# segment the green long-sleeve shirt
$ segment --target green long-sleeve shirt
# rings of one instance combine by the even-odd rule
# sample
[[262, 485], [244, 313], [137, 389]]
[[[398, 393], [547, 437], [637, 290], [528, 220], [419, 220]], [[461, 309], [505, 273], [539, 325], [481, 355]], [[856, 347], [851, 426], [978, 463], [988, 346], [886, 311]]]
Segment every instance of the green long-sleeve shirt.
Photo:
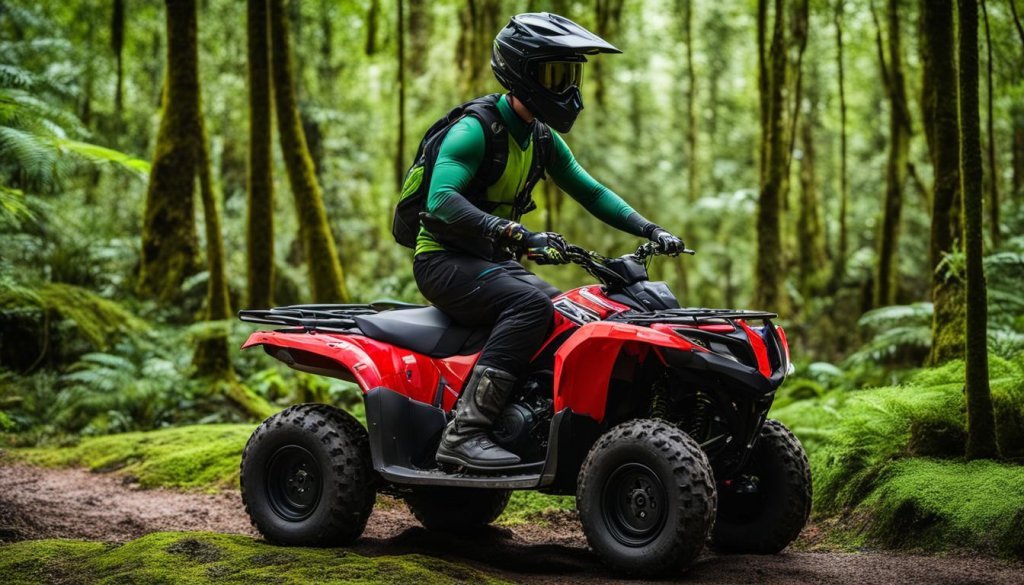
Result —
[[[485, 150], [485, 136], [483, 127], [477, 118], [466, 116], [453, 125], [444, 138], [434, 165], [426, 203], [426, 211], [448, 224], [481, 225], [486, 213], [468, 201], [463, 195], [480, 166]], [[638, 236], [646, 236], [653, 225], [642, 217], [619, 196], [589, 175], [576, 160], [564, 140], [552, 130], [553, 153], [544, 171], [564, 191], [596, 217], [611, 226]], [[508, 160], [504, 171], [497, 181], [486, 190], [484, 199], [497, 205], [490, 214], [505, 218], [512, 218], [514, 200], [526, 181], [531, 167], [533, 152], [532, 128], [515, 113], [506, 96], [501, 96], [496, 105], [508, 130]], [[416, 254], [445, 249], [426, 228], [421, 228], [417, 239]]]

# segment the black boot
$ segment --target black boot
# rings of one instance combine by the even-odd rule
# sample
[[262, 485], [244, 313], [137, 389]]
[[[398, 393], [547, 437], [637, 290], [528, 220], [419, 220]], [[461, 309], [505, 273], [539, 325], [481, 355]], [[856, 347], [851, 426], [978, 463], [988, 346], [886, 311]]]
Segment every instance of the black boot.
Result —
[[492, 424], [503, 408], [516, 378], [507, 372], [485, 366], [476, 366], [473, 371], [456, 406], [454, 419], [446, 426], [436, 457], [437, 462], [464, 466], [472, 468], [490, 468], [514, 465], [520, 462], [519, 457], [494, 443], [488, 434]]

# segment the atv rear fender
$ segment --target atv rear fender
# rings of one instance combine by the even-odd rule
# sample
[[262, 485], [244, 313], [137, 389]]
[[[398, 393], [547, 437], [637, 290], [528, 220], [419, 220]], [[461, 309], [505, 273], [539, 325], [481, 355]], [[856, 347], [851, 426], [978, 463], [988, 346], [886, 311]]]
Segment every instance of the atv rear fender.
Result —
[[266, 353], [297, 370], [336, 378], [357, 383], [364, 394], [377, 387], [391, 388], [421, 402], [450, 408], [458, 394], [449, 387], [449, 381], [459, 384], [471, 368], [476, 356], [454, 356], [445, 360], [432, 360], [428, 357], [359, 335], [309, 332], [259, 331], [253, 333], [243, 345], [243, 349], [261, 345]]

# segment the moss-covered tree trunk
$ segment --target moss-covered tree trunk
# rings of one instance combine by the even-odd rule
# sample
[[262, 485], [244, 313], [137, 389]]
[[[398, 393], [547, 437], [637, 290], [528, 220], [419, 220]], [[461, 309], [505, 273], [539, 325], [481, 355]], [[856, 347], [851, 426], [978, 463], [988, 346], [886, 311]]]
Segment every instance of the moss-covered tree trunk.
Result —
[[846, 270], [846, 259], [848, 252], [848, 230], [847, 226], [848, 204], [847, 143], [847, 109], [846, 105], [843, 24], [845, 9], [845, 0], [836, 0], [834, 19], [836, 46], [837, 89], [839, 105], [840, 125], [839, 138], [840, 142], [838, 179], [839, 185], [838, 235], [836, 253], [833, 260], [832, 290], [836, 290], [841, 282]]
[[199, 116], [197, 96], [199, 89], [195, 0], [168, 1], [167, 5], [166, 27], [167, 35], [167, 65], [164, 84], [163, 110], [150, 175], [145, 207], [139, 280], [137, 288], [140, 295], [170, 302], [179, 296], [182, 282], [197, 270], [197, 244], [194, 201], [194, 187], [199, 150], [195, 147], [194, 123]]
[[817, 123], [817, 91], [813, 85], [808, 93], [808, 109], [801, 124], [800, 141], [802, 154], [799, 168], [800, 202], [799, 212], [796, 228], [799, 274], [799, 287], [802, 295], [807, 298], [816, 292], [820, 283], [819, 276], [827, 266], [827, 255], [824, 242], [824, 229], [822, 221], [816, 167], [816, 150], [814, 142], [814, 129]]
[[397, 0], [397, 9], [396, 30], [397, 42], [396, 81], [398, 92], [397, 115], [398, 123], [394, 169], [397, 189], [401, 190], [405, 171], [409, 163], [406, 159], [405, 151], [406, 119], [406, 81], [405, 71], [406, 67], [405, 46], [406, 26], [405, 28], [404, 0]]
[[935, 176], [932, 200], [932, 221], [930, 231], [929, 262], [934, 312], [932, 326], [933, 340], [929, 363], [936, 364], [963, 357], [965, 305], [962, 275], [938, 267], [944, 257], [954, 251], [961, 234], [959, 152], [960, 144], [957, 102], [958, 89], [955, 57], [954, 16], [953, 0], [920, 0], [922, 83], [922, 119]]
[[208, 278], [205, 319], [213, 324], [200, 335], [193, 356], [193, 365], [197, 374], [223, 380], [234, 381], [234, 371], [230, 359], [227, 322], [231, 317], [231, 313], [225, 264], [225, 256], [217, 198], [213, 184], [204, 122], [200, 116], [194, 125], [199, 153], [198, 170], [202, 205], [204, 213]]
[[906, 179], [911, 127], [906, 97], [900, 27], [899, 0], [888, 0], [887, 14], [888, 32], [888, 67], [883, 59], [881, 65], [884, 72], [889, 103], [889, 141], [886, 172], [886, 185], [877, 251], [877, 265], [873, 303], [876, 307], [894, 304], [897, 290], [898, 261], [897, 256], [900, 223], [902, 212], [902, 192]]
[[966, 452], [967, 459], [994, 458], [998, 456], [993, 408], [989, 384], [987, 352], [987, 309], [986, 288], [983, 261], [983, 177], [980, 132], [979, 95], [978, 7], [977, 0], [959, 0], [959, 71], [961, 143], [960, 155], [966, 260], [966, 384], [968, 436]]
[[431, 35], [430, 35], [432, 23], [430, 3], [425, 0], [409, 0], [409, 6], [407, 26], [410, 49], [405, 60], [409, 72], [415, 79], [426, 71], [426, 65], [429, 54]]
[[275, 274], [274, 257], [274, 244], [272, 154], [272, 125], [267, 0], [247, 0], [247, 43], [249, 83], [249, 140], [247, 222], [247, 249], [248, 305], [253, 308], [267, 308], [272, 306]]
[[112, 8], [111, 31], [111, 44], [112, 50], [115, 56], [116, 70], [115, 99], [115, 112], [120, 113], [123, 107], [123, 58], [125, 11], [124, 0], [114, 0]]
[[980, 5], [982, 10], [985, 32], [987, 57], [986, 61], [987, 113], [986, 119], [987, 129], [988, 181], [987, 179], [990, 240], [992, 247], [997, 248], [1001, 242], [1000, 219], [1000, 205], [998, 159], [996, 153], [996, 139], [994, 125], [994, 116], [993, 59], [991, 35], [985, 0], [981, 0]]
[[686, 99], [687, 129], [686, 133], [687, 151], [686, 167], [687, 171], [687, 196], [690, 201], [694, 201], [700, 197], [700, 167], [698, 149], [697, 83], [693, 46], [693, 0], [686, 0], [682, 2], [677, 2], [677, 10], [682, 16], [682, 24], [686, 55], [686, 76], [687, 80]]
[[364, 50], [365, 56], [372, 56], [376, 54], [377, 48], [377, 35], [380, 10], [380, 0], [371, 0], [367, 13], [366, 26], [366, 37]]
[[280, 144], [295, 204], [303, 248], [308, 265], [313, 299], [317, 303], [347, 302], [348, 298], [342, 268], [333, 236], [330, 229], [320, 187], [317, 181], [314, 165], [307, 146], [296, 98], [285, 0], [270, 0], [270, 25], [272, 80]]
[[[755, 305], [760, 308], [783, 311], [785, 298], [783, 294], [784, 267], [782, 257], [781, 226], [780, 215], [789, 158], [786, 149], [787, 143], [784, 119], [785, 105], [783, 92], [786, 82], [785, 16], [786, 12], [784, 0], [774, 0], [774, 20], [771, 44], [767, 54], [759, 57], [761, 80], [760, 79], [762, 117], [761, 184], [757, 215], [757, 250], [755, 270]], [[763, 54], [767, 11], [766, 0], [759, 0], [758, 15], [758, 39]]]
[[[615, 38], [620, 23], [624, 4], [624, 0], [595, 0], [595, 34], [607, 40]], [[595, 102], [602, 107], [606, 104], [607, 87], [607, 63], [602, 59], [595, 59], [592, 63]]]
[[464, 97], [475, 97], [496, 86], [490, 70], [491, 46], [495, 36], [505, 21], [499, 22], [499, 18], [503, 19], [507, 16], [502, 10], [499, 0], [466, 0], [459, 12], [459, 36], [456, 57], [460, 70], [461, 89]]

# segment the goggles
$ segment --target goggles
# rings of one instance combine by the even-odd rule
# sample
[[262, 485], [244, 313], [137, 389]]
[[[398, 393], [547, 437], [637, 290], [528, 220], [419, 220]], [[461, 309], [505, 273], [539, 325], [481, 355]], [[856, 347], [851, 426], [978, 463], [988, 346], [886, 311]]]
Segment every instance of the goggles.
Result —
[[537, 81], [546, 89], [556, 94], [561, 94], [571, 88], [580, 88], [582, 83], [584, 61], [548, 61], [537, 64]]

